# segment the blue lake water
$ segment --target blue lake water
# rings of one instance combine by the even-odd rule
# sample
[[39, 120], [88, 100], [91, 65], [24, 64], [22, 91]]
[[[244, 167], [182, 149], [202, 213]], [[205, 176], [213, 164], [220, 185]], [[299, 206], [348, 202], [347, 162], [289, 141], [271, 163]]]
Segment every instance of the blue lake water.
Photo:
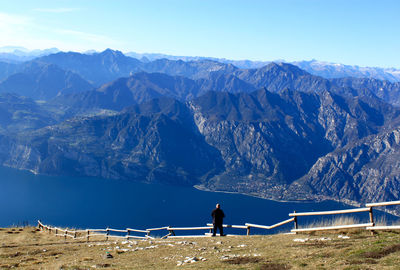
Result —
[[[270, 225], [288, 219], [288, 213], [296, 212], [345, 209], [354, 207], [330, 201], [312, 203], [278, 202], [237, 194], [218, 193], [202, 191], [187, 187], [170, 186], [157, 184], [146, 184], [135, 182], [111, 180], [96, 178], [57, 177], [37, 175], [0, 166], [0, 227], [18, 225], [28, 222], [34, 226], [39, 218], [43, 223], [55, 226], [82, 228], [132, 228], [141, 229], [165, 226], [202, 226], [211, 221], [210, 214], [216, 203], [220, 203], [226, 215], [224, 223], [242, 225], [247, 222], [257, 224]], [[359, 213], [359, 218], [363, 221], [368, 220], [368, 213]], [[283, 228], [278, 231], [288, 231], [294, 226], [290, 224]], [[299, 224], [309, 221], [299, 217]], [[391, 215], [386, 215], [386, 219], [393, 219]], [[383, 213], [376, 213], [378, 219]], [[260, 229], [257, 233], [267, 233]]]

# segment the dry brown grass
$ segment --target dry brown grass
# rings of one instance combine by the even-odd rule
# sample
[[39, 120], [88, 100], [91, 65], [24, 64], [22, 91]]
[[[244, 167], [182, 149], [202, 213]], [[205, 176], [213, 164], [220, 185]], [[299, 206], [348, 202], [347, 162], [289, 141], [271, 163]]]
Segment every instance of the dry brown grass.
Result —
[[[319, 233], [315, 234], [255, 236], [178, 239], [135, 241], [128, 243], [120, 241], [93, 241], [89, 242], [60, 238], [32, 227], [24, 228], [4, 228], [0, 230], [0, 269], [16, 268], [21, 269], [178, 269], [272, 269], [276, 270], [287, 269], [399, 269], [400, 261], [399, 233], [393, 232], [380, 233], [371, 237], [368, 232], [358, 231], [348, 232], [349, 239], [338, 238], [339, 232]], [[197, 261], [185, 263], [186, 257], [191, 258], [196, 257]], [[106, 258], [107, 251], [114, 258]]]

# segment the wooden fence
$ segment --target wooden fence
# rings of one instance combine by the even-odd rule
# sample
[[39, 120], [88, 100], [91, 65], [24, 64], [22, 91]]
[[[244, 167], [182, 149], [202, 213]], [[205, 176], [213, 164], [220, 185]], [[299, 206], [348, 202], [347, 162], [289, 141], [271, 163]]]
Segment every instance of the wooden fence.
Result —
[[[373, 233], [376, 230], [391, 230], [400, 229], [400, 225], [396, 226], [375, 226], [373, 211], [373, 207], [378, 207], [396, 205], [400, 205], [400, 201], [393, 201], [391, 202], [368, 203], [365, 208], [358, 208], [342, 210], [296, 213], [296, 211], [289, 213], [290, 218], [281, 222], [268, 226], [249, 223], [245, 223], [245, 225], [230, 225], [224, 224], [223, 228], [246, 229], [246, 235], [250, 235], [251, 228], [256, 228], [269, 230], [293, 222], [295, 227], [290, 231], [293, 233], [319, 231], [361, 228], [369, 230]], [[128, 239], [155, 239], [151, 234], [156, 231], [164, 231], [168, 233], [160, 238], [162, 239], [166, 238], [189, 237], [206, 237], [211, 235], [213, 227], [213, 225], [209, 223], [205, 226], [201, 227], [172, 227], [168, 226], [156, 228], [152, 228], [141, 230], [128, 228], [124, 230], [107, 228], [103, 229], [69, 230], [42, 224], [40, 220], [38, 222], [38, 228], [61, 237], [76, 239], [86, 239], [88, 242], [91, 238], [98, 237], [108, 240], [111, 238]], [[369, 216], [369, 223], [352, 224], [346, 225], [328, 226], [308, 228], [298, 228], [298, 221], [299, 217], [325, 215], [338, 215], [356, 213], [360, 213], [361, 212], [368, 212]], [[199, 235], [176, 235], [176, 232], [181, 231], [203, 231], [205, 230], [210, 232]], [[126, 233], [122, 236], [113, 234], [114, 233]]]
[[[171, 238], [179, 238], [202, 237], [206, 237], [211, 236], [213, 227], [213, 225], [209, 223], [205, 226], [201, 227], [172, 227], [168, 226], [143, 230], [132, 229], [128, 228], [124, 230], [108, 228], [104, 229], [88, 229], [82, 230], [66, 229], [45, 225], [38, 219], [38, 228], [43, 231], [47, 231], [49, 233], [53, 233], [57, 236], [64, 237], [65, 239], [69, 238], [76, 239], [86, 239], [86, 242], [95, 237], [99, 237], [108, 241], [111, 238], [128, 239], [154, 239], [154, 237], [150, 234], [155, 231], [164, 231], [169, 232], [160, 239]], [[250, 235], [250, 228], [272, 229], [294, 221], [294, 217], [270, 226], [260, 225], [248, 223], [244, 225], [230, 225], [224, 224], [223, 228], [246, 229], [246, 235]], [[179, 231], [200, 231], [202, 230], [210, 231], [200, 235], [175, 235]], [[116, 235], [111, 233], [126, 233], [126, 235]], [[132, 232], [145, 234], [143, 235], [133, 235]], [[234, 236], [234, 234], [227, 234], [227, 236]]]
[[[375, 226], [373, 211], [373, 207], [387, 206], [392, 205], [400, 205], [400, 201], [394, 201], [390, 202], [368, 203], [365, 208], [360, 208], [341, 210], [330, 211], [312, 212], [307, 212], [299, 213], [293, 212], [288, 215], [294, 217], [295, 228], [290, 231], [295, 233], [300, 232], [323, 231], [328, 230], [351, 229], [356, 228], [364, 228], [371, 231], [372, 233], [376, 230], [383, 230], [400, 229], [400, 226]], [[353, 224], [345, 225], [329, 226], [309, 228], [298, 228], [298, 217], [305, 216], [328, 215], [337, 215], [353, 213], [358, 213], [361, 212], [369, 212], [369, 223]]]

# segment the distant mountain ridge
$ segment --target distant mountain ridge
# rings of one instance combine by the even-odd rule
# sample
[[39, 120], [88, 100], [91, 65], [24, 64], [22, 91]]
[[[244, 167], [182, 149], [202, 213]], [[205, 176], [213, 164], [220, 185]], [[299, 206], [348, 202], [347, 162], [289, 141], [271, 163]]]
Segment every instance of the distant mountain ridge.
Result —
[[391, 68], [369, 67], [362, 67], [354, 65], [348, 65], [311, 60], [312, 61], [303, 61], [291, 62], [291, 64], [295, 65], [308, 72], [312, 74], [327, 78], [344, 78], [348, 77], [361, 78], [371, 78], [381, 80], [386, 80], [392, 82], [400, 82], [400, 69]]
[[11, 75], [6, 79], [0, 83], [0, 93], [13, 93], [39, 100], [46, 100], [61, 94], [64, 94], [90, 90], [94, 87], [78, 75], [70, 71], [66, 71], [55, 65], [37, 62], [29, 62], [23, 66], [23, 69], [16, 73]]
[[56, 53], [61, 51], [56, 48], [53, 48], [41, 50], [29, 50], [25, 48], [21, 47], [11, 46], [8, 46], [4, 47], [0, 47], [0, 61], [11, 62], [15, 63], [29, 61], [34, 59], [35, 58], [47, 55]]
[[[216, 78], [222, 78], [229, 76], [240, 84], [246, 83], [252, 85], [255, 89], [265, 87], [272, 91], [277, 91], [286, 87], [302, 91], [314, 91], [339, 89], [344, 94], [358, 95], [361, 90], [365, 96], [369, 92], [393, 104], [400, 105], [400, 83], [393, 83], [376, 79], [360, 78], [327, 79], [316, 75], [312, 76], [307, 72], [292, 65], [283, 63], [271, 63], [260, 68], [250, 69], [240, 69], [231, 64], [226, 64], [209, 60], [188, 61], [160, 59], [150, 62], [143, 62], [125, 55], [120, 52], [108, 49], [100, 53], [85, 54], [70, 52], [66, 53], [62, 52], [45, 56], [35, 59], [31, 63], [53, 64], [59, 68], [77, 75], [97, 87], [123, 77], [128, 77], [138, 72], [157, 73], [163, 73], [173, 76], [183, 76], [194, 80], [203, 79], [207, 80], [216, 87], [220, 89], [215, 83], [219, 83]], [[0, 77], [5, 77], [3, 81], [26, 68], [30, 63], [26, 62], [18, 65], [6, 63], [0, 64]], [[7, 85], [12, 93], [14, 85]], [[24, 92], [15, 92], [24, 96]], [[60, 89], [52, 89], [54, 93]], [[35, 88], [34, 84], [30, 87]]]
[[[211, 60], [212, 61], [227, 64], [231, 64], [242, 69], [249, 69], [260, 68], [274, 62], [279, 63], [284, 62], [295, 65], [308, 72], [315, 75], [330, 79], [335, 78], [355, 77], [356, 78], [372, 78], [382, 80], [387, 80], [391, 82], [400, 82], [400, 69], [392, 68], [370, 67], [362, 67], [355, 65], [349, 65], [319, 61], [318, 60], [286, 62], [285, 60], [277, 59], [270, 61], [238, 60], [232, 60], [223, 58], [192, 56], [176, 56], [164, 54], [150, 53], [142, 53], [128, 52], [123, 55], [130, 57], [135, 58], [143, 62], [152, 62], [156, 60], [165, 59], [177, 61], [180, 60], [186, 62]], [[36, 50], [30, 51], [21, 47], [2, 47], [0, 50], [0, 62], [12, 62], [14, 63], [33, 60], [35, 58], [60, 52], [57, 48], [53, 48], [44, 50]], [[89, 51], [82, 54], [88, 55], [99, 54], [99, 52], [93, 51]]]
[[387, 80], [391, 82], [400, 82], [400, 69], [392, 68], [368, 67], [362, 67], [355, 65], [346, 65], [315, 60], [305, 61], [307, 60], [300, 61], [288, 62], [284, 60], [261, 61], [243, 60], [232, 60], [223, 58], [203, 57], [177, 56], [163, 54], [147, 53], [141, 53], [129, 52], [125, 55], [144, 61], [153, 61], [159, 59], [179, 60], [188, 61], [193, 61], [210, 60], [228, 64], [232, 64], [243, 69], [253, 69], [260, 68], [269, 64], [272, 62], [293, 64], [306, 71], [312, 74], [326, 78], [343, 78], [347, 77], [364, 78], [372, 78], [382, 80]]
[[232, 76], [236, 77], [237, 83], [242, 84], [246, 83], [255, 88], [267, 87], [270, 91], [278, 91], [285, 88], [289, 88], [301, 91], [320, 91], [325, 90], [338, 91], [345, 95], [358, 95], [362, 93], [364, 95], [375, 95], [392, 104], [400, 105], [400, 83], [390, 83], [390, 82], [364, 78], [360, 79], [351, 78], [339, 79], [326, 79], [322, 77], [313, 75], [293, 65], [282, 63], [272, 63], [266, 66], [255, 69], [240, 69], [230, 64], [225, 64], [208, 60], [185, 62], [181, 60], [176, 61], [164, 59], [144, 63], [136, 59], [124, 56], [121, 52], [115, 51], [107, 50], [99, 54], [85, 55], [74, 53], [59, 53], [37, 59], [39, 61], [59, 65], [63, 68], [74, 72], [98, 86], [103, 82], [117, 79], [121, 77], [127, 77], [139, 72], [158, 73], [164, 73], [171, 76], [182, 76], [195, 80], [202, 79], [216, 82], [216, 78], [222, 78], [228, 76]]

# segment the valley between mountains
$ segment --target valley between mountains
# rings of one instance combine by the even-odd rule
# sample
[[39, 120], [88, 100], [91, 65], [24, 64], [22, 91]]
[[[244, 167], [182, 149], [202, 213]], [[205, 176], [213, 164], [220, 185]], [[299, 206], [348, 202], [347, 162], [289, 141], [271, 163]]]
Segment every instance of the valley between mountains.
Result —
[[82, 176], [89, 176], [147, 182], [162, 182], [167, 184], [193, 186], [213, 191], [237, 192], [277, 200], [319, 200], [328, 199], [358, 205], [367, 202], [400, 200], [400, 83], [368, 78], [325, 78], [311, 74], [291, 64], [273, 63], [255, 69], [243, 69], [230, 64], [207, 60], [188, 61], [163, 59], [142, 61], [125, 55], [117, 51], [107, 50], [101, 53], [87, 54], [61, 52], [18, 63], [0, 63], [0, 165], [42, 174]]

